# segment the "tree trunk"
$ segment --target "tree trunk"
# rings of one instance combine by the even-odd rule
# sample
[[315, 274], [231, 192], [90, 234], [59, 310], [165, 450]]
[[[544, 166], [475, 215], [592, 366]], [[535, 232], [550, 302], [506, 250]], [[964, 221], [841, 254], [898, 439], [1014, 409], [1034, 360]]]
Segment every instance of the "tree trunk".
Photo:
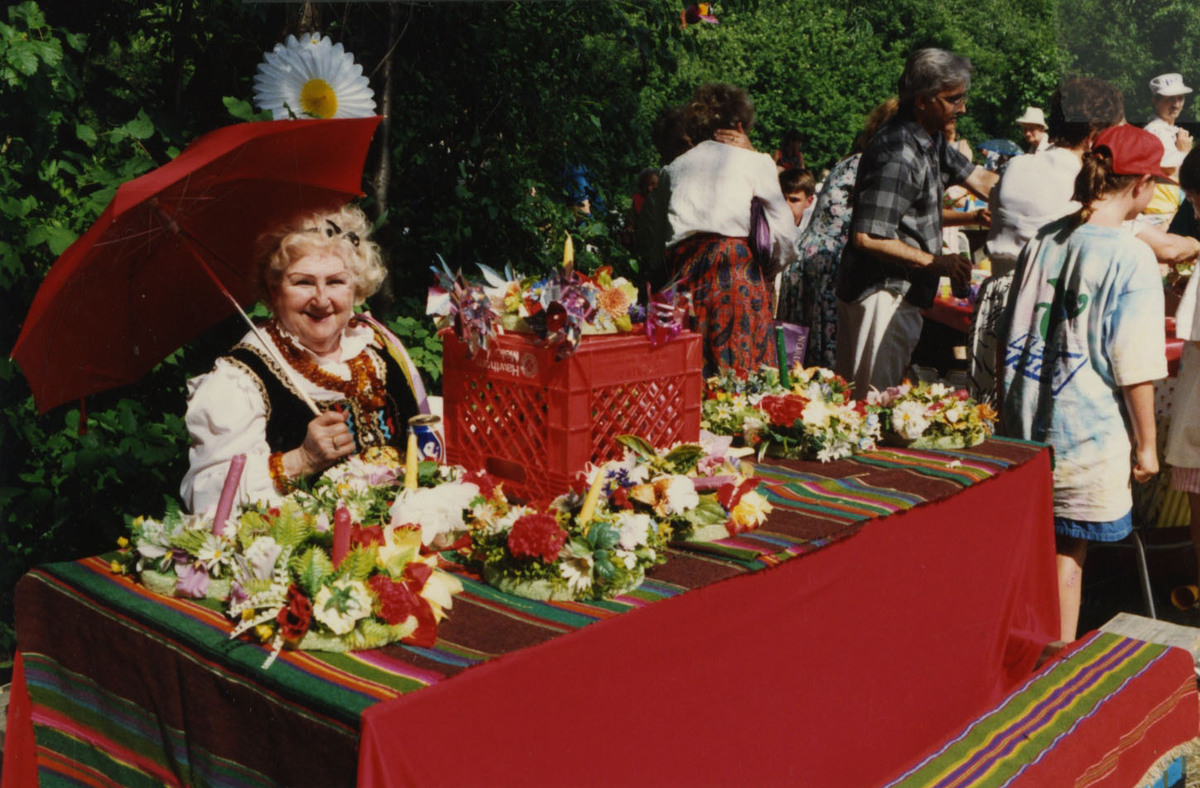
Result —
[[[392, 174], [392, 153], [390, 145], [390, 128], [394, 102], [395, 50], [407, 26], [401, 27], [401, 9], [406, 6], [394, 2], [389, 8], [388, 49], [380, 66], [382, 70], [382, 88], [379, 100], [379, 112], [383, 117], [378, 129], [379, 153], [375, 171], [372, 178], [372, 193], [375, 201], [374, 213], [376, 222], [387, 213], [389, 206], [389, 193]], [[395, 295], [392, 278], [388, 276], [377, 294], [371, 299], [373, 307], [382, 312], [390, 311], [395, 302]], [[392, 235], [390, 228], [384, 227], [381, 232], [385, 235]], [[412, 14], [410, 5], [407, 13]]]
[[191, 41], [191, 30], [193, 14], [193, 0], [182, 0], [179, 14], [176, 20], [175, 27], [172, 37], [172, 70], [171, 77], [174, 88], [173, 107], [176, 118], [182, 117], [184, 89], [184, 64], [189, 58], [193, 49]]
[[379, 111], [383, 118], [380, 124], [378, 137], [381, 141], [378, 162], [373, 180], [373, 192], [375, 200], [375, 216], [377, 220], [386, 213], [388, 206], [388, 194], [391, 178], [391, 152], [388, 142], [390, 138], [390, 125], [393, 106], [394, 82], [394, 51], [400, 32], [400, 24], [401, 4], [395, 3], [389, 6], [389, 31], [388, 35], [389, 47], [382, 64], [383, 76], [383, 86], [379, 106]]
[[288, 19], [285, 35], [289, 34], [294, 35], [298, 38], [307, 33], [319, 32], [321, 25], [320, 11], [316, 3], [310, 2], [305, 2], [299, 7], [290, 4], [287, 14]]

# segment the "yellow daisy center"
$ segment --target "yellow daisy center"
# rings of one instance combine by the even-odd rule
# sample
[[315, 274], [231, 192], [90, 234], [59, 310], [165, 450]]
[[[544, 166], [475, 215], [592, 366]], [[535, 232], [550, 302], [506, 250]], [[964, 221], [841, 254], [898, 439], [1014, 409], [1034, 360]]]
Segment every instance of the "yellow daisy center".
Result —
[[300, 95], [300, 104], [304, 115], [315, 118], [331, 118], [336, 114], [338, 106], [336, 93], [330, 84], [321, 78], [314, 78], [309, 80], [303, 85]]

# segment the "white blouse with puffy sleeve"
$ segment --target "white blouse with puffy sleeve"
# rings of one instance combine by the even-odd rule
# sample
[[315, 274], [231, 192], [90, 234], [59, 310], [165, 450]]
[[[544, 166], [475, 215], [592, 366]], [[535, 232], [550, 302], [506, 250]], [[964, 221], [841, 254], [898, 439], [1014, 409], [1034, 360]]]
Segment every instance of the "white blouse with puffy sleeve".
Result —
[[[191, 439], [188, 470], [181, 484], [181, 495], [186, 507], [195, 514], [215, 510], [232, 458], [239, 454], [246, 454], [246, 463], [239, 483], [235, 506], [259, 501], [277, 505], [281, 500], [270, 474], [268, 462], [271, 453], [266, 436], [268, 412], [263, 393], [253, 375], [227, 358], [221, 356], [210, 373], [195, 377], [188, 382], [188, 405], [185, 420]], [[341, 361], [321, 364], [321, 369], [345, 380], [351, 380], [349, 360], [365, 350], [374, 338], [371, 328], [350, 325], [343, 334]], [[294, 383], [316, 402], [343, 399], [342, 393], [325, 389], [297, 374]], [[254, 332], [248, 332], [241, 342], [262, 350], [265, 345]]]

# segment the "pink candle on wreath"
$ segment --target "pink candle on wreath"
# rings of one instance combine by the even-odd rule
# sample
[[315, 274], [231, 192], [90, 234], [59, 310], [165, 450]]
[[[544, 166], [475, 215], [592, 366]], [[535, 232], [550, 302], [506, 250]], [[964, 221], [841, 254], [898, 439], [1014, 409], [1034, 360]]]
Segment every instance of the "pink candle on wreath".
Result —
[[344, 506], [340, 506], [335, 510], [334, 519], [332, 560], [335, 568], [339, 566], [349, 552], [351, 539], [352, 519], [349, 510]]
[[230, 466], [226, 476], [216, 510], [212, 532], [218, 536], [222, 535], [225, 529], [225, 524], [231, 512], [234, 499], [246, 461], [246, 454], [238, 454], [231, 459]]

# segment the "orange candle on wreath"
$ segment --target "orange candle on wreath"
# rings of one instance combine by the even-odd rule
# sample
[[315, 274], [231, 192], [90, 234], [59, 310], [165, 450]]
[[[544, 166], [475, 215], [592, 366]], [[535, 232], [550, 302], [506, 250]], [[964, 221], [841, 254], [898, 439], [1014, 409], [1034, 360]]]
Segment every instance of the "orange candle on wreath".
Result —
[[563, 256], [563, 264], [564, 268], [571, 266], [574, 260], [574, 252], [573, 241], [569, 233], [568, 233], [565, 240]]

